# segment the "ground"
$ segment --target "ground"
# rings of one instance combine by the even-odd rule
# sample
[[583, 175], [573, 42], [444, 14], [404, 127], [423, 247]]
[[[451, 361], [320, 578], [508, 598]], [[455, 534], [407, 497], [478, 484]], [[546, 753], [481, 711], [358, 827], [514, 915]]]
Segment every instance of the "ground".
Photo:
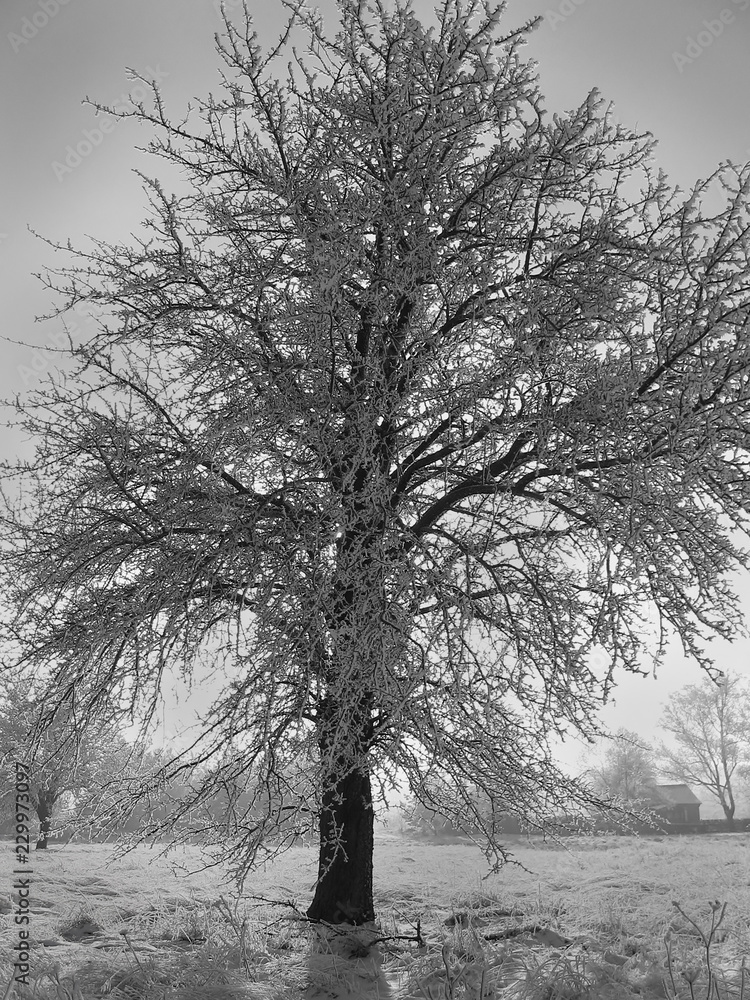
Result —
[[[321, 942], [303, 917], [315, 877], [316, 855], [312, 848], [298, 847], [250, 878], [239, 899], [216, 867], [202, 871], [197, 849], [176, 850], [165, 858], [144, 848], [111, 862], [109, 846], [73, 844], [34, 854], [30, 877], [31, 991], [17, 990], [16, 996], [79, 1000], [94, 998], [254, 998], [370, 996], [435, 1000], [505, 996], [520, 1000], [573, 1000], [577, 997], [683, 997], [707, 995], [705, 936], [722, 913], [715, 903], [727, 904], [726, 913], [707, 950], [720, 998], [742, 997], [741, 969], [750, 951], [750, 835], [655, 838], [579, 838], [566, 841], [568, 849], [517, 839], [509, 846], [526, 870], [513, 865], [490, 877], [482, 853], [472, 845], [431, 845], [384, 834], [377, 840], [375, 876], [379, 926]], [[0, 844], [7, 860], [0, 873], [0, 998], [11, 978], [19, 927], [14, 918], [18, 898], [12, 894], [12, 844]]]

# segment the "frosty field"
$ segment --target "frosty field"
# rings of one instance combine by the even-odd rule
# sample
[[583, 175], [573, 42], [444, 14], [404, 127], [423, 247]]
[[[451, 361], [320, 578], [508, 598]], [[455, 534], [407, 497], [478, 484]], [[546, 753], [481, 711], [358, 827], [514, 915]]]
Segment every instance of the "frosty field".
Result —
[[[107, 846], [72, 844], [34, 855], [31, 881], [32, 988], [15, 995], [78, 1000], [104, 996], [119, 998], [319, 997], [351, 995], [440, 998], [509, 996], [569, 1000], [578, 997], [645, 997], [706, 996], [705, 945], [699, 930], [707, 934], [722, 912], [710, 902], [727, 903], [726, 916], [710, 942], [710, 964], [719, 998], [750, 995], [740, 970], [750, 951], [750, 837], [731, 835], [658, 839], [606, 838], [569, 840], [567, 849], [518, 839], [513, 852], [527, 870], [511, 865], [489, 878], [482, 853], [470, 844], [434, 846], [384, 834], [376, 842], [375, 873], [380, 945], [309, 957], [309, 925], [302, 919], [315, 875], [315, 849], [299, 846], [250, 878], [239, 901], [216, 867], [201, 872], [198, 850], [175, 851], [166, 858], [144, 848], [113, 861]], [[13, 922], [10, 863], [0, 875], [0, 997], [11, 978], [16, 926]], [[341, 993], [340, 982], [355, 965], [359, 971], [355, 993]]]

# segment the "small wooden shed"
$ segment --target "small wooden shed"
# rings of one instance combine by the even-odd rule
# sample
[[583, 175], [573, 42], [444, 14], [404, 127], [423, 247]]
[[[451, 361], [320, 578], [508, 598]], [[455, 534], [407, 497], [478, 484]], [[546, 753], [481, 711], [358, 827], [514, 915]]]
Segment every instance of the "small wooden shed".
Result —
[[676, 824], [695, 823], [700, 821], [700, 801], [694, 794], [687, 784], [660, 784], [655, 787], [658, 804], [656, 810], [667, 822]]

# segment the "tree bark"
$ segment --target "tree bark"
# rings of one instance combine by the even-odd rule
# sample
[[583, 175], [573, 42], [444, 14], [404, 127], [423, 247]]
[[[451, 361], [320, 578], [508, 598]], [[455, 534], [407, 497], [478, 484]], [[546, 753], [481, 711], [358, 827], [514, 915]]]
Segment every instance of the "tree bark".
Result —
[[319, 822], [319, 868], [315, 894], [307, 913], [311, 920], [339, 923], [363, 924], [374, 920], [373, 880], [374, 816], [370, 776], [364, 754], [370, 734], [369, 699], [361, 695], [360, 702], [348, 716], [349, 734], [343, 745], [336, 743], [342, 720], [340, 707], [334, 699], [325, 699], [319, 708], [318, 739], [324, 771]]
[[729, 831], [735, 830], [734, 817], [736, 806], [729, 777], [726, 760], [724, 760], [724, 771], [726, 778], [726, 782], [725, 786], [721, 791], [720, 800], [727, 822]]
[[370, 776], [362, 770], [352, 770], [324, 792], [319, 825], [320, 837], [318, 882], [313, 900], [307, 912], [309, 919], [340, 923], [363, 924], [374, 920], [373, 878], [374, 822]]
[[730, 804], [722, 803], [729, 831], [733, 831], [735, 828], [734, 818], [735, 808], [734, 803]]
[[36, 850], [43, 850], [48, 848], [48, 839], [51, 828], [52, 813], [53, 803], [49, 801], [47, 797], [40, 794], [37, 801], [36, 809], [40, 825], [39, 836], [36, 845]]

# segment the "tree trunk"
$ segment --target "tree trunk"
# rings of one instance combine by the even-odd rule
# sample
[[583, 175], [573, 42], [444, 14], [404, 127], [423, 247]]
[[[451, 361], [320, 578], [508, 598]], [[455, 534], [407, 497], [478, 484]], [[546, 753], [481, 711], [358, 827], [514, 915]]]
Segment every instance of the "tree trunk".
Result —
[[40, 794], [36, 808], [40, 825], [39, 836], [36, 845], [36, 850], [43, 850], [48, 848], [48, 839], [51, 828], [52, 812], [52, 805], [46, 796]]
[[734, 831], [735, 827], [734, 820], [734, 816], [736, 807], [734, 798], [731, 787], [728, 781], [726, 787], [722, 790], [722, 794], [720, 800], [727, 822], [729, 831]]
[[309, 919], [340, 923], [362, 924], [374, 920], [373, 878], [374, 822], [370, 775], [360, 770], [352, 770], [324, 792], [319, 825], [320, 837], [318, 882], [313, 900], [307, 912]]
[[734, 831], [735, 827], [734, 819], [735, 807], [733, 803], [732, 804], [722, 803], [729, 831]]
[[[319, 826], [319, 869], [314, 898], [306, 913], [311, 920], [359, 925], [374, 921], [373, 878], [374, 816], [368, 752], [373, 732], [372, 713], [373, 695], [366, 682], [369, 672], [362, 659], [375, 658], [382, 643], [382, 615], [385, 602], [382, 579], [382, 559], [377, 563], [379, 515], [363, 516], [361, 498], [347, 500], [356, 514], [340, 542], [338, 576], [332, 587], [331, 610], [328, 623], [336, 637], [336, 655], [323, 671], [328, 691], [317, 707], [317, 739], [320, 752], [322, 781]], [[369, 469], [360, 468], [357, 478], [361, 479], [360, 490], [369, 477]]]

